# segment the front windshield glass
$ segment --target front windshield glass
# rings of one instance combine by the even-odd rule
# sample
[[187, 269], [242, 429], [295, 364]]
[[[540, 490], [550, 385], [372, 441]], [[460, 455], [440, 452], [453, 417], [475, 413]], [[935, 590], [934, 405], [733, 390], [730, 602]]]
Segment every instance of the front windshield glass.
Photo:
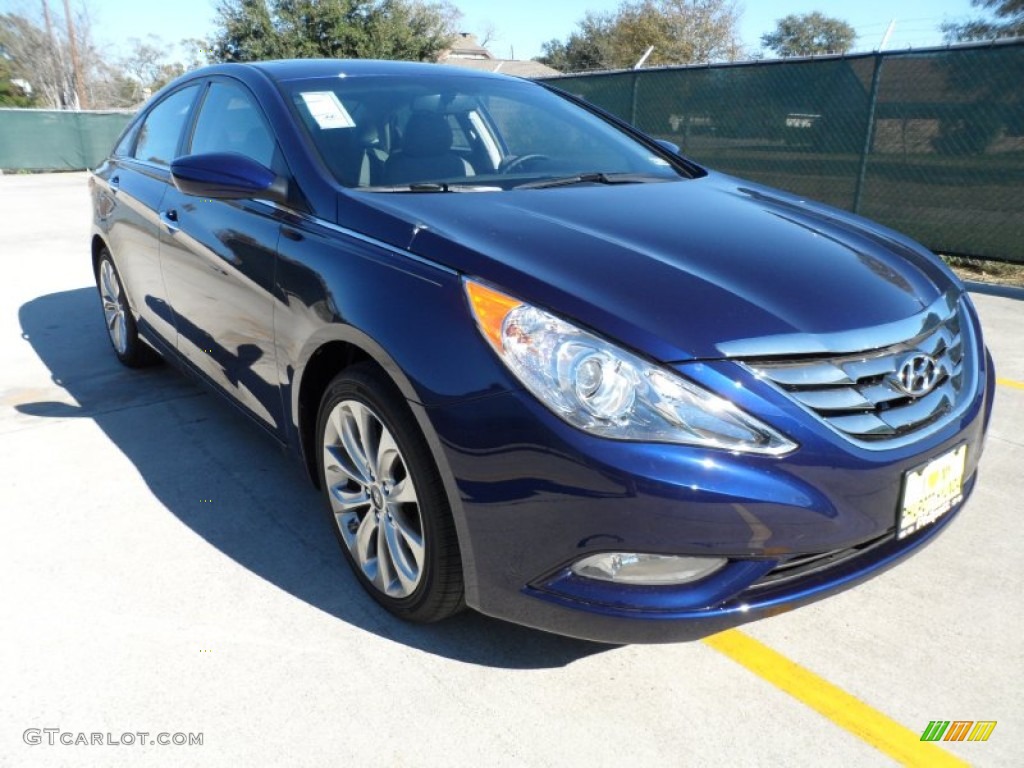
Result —
[[291, 81], [285, 84], [287, 94], [327, 167], [343, 185], [381, 192], [418, 191], [495, 191], [515, 188], [597, 183], [636, 183], [652, 181], [679, 181], [686, 171], [597, 116], [538, 85], [523, 81], [445, 75], [359, 76]]

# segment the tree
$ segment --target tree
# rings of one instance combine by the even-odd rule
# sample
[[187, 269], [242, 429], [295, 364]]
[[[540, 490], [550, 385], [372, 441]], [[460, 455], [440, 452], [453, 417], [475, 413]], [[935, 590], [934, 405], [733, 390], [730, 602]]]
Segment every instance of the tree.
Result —
[[[135, 38], [129, 38], [132, 47], [129, 55], [121, 59], [114, 75], [118, 82], [118, 100], [124, 102], [122, 106], [132, 106], [140, 103], [172, 80], [200, 64], [194, 53], [189, 65], [169, 60], [167, 53], [170, 47], [158, 35], [150, 34], [145, 41]], [[183, 40], [182, 44], [188, 50], [191, 43], [200, 41]]]
[[588, 13], [564, 42], [555, 39], [543, 45], [544, 54], [536, 60], [563, 71], [578, 71], [597, 68], [623, 68], [635, 66], [650, 46], [655, 47], [646, 65], [680, 65], [738, 58], [741, 52], [737, 29], [739, 14], [734, 0], [624, 0], [616, 11], [602, 14]]
[[144, 39], [128, 38], [131, 46], [127, 55], [119, 59], [96, 62], [91, 92], [92, 104], [98, 108], [135, 108], [166, 84], [184, 73], [204, 65], [209, 61], [210, 44], [204, 40], [194, 38], [184, 39], [176, 46], [165, 41], [157, 35], [151, 34]]
[[0, 15], [0, 45], [6, 52], [12, 77], [28, 82], [39, 106], [57, 109], [80, 109], [79, 93], [88, 107], [103, 108], [116, 105], [108, 100], [114, 71], [100, 52], [93, 39], [91, 17], [88, 6], [83, 2], [76, 3], [78, 9], [72, 18], [80, 81], [77, 89], [71, 45], [68, 35], [69, 25], [43, 0], [41, 17], [13, 13]]
[[0, 107], [30, 107], [35, 106], [36, 102], [34, 95], [31, 90], [31, 84], [24, 80], [13, 76], [10, 63], [4, 50], [0, 47]]
[[478, 37], [480, 46], [486, 48], [490, 44], [499, 40], [499, 36], [497, 26], [489, 20], [484, 22], [481, 28], [481, 32]]
[[218, 30], [212, 45], [211, 61], [248, 61], [281, 58], [365, 58], [435, 60], [453, 42], [458, 12], [448, 2], [428, 2], [424, 0], [268, 0], [221, 0], [218, 10]]
[[761, 42], [763, 46], [774, 51], [780, 57], [817, 55], [831, 53], [846, 53], [851, 49], [857, 37], [855, 29], [845, 21], [826, 16], [818, 11], [805, 14], [791, 14], [778, 20], [774, 31], [762, 35]]
[[585, 71], [593, 69], [612, 68], [611, 34], [612, 18], [611, 14], [597, 14], [590, 12], [577, 24], [578, 30], [571, 33], [564, 42], [554, 39], [542, 44], [543, 53], [537, 60], [561, 72]]
[[947, 43], [988, 40], [999, 38], [1024, 37], [1024, 0], [972, 0], [972, 5], [989, 11], [994, 18], [987, 19], [983, 18], [970, 20], [963, 22], [949, 22], [942, 24], [940, 28]]
[[[127, 108], [136, 106], [150, 94], [177, 76], [202, 64], [199, 57], [208, 58], [209, 44], [201, 40], [187, 40], [180, 42], [187, 54], [185, 65], [168, 53], [175, 48], [152, 34], [144, 41], [132, 38], [132, 48], [127, 56], [119, 60], [103, 54], [93, 39], [91, 17], [87, 6], [80, 0], [78, 12], [74, 16], [74, 27], [84, 94], [91, 108]], [[0, 72], [0, 92], [5, 81], [26, 81], [29, 85], [34, 105], [58, 109], [77, 109], [79, 105], [75, 88], [66, 24], [44, 1], [42, 15], [35, 17], [19, 14], [0, 14], [0, 55], [5, 73]]]
[[[66, 108], [77, 108], [77, 104], [67, 44], [61, 25], [50, 23], [48, 32], [45, 26], [29, 16], [17, 14], [1, 14], [0, 19], [0, 45], [4, 49], [11, 78], [27, 81], [43, 106], [59, 109]], [[91, 47], [80, 41], [79, 49]]]
[[212, 44], [204, 38], [186, 38], [181, 40], [179, 44], [184, 53], [183, 67], [186, 72], [199, 68], [217, 60], [214, 55], [214, 50]]

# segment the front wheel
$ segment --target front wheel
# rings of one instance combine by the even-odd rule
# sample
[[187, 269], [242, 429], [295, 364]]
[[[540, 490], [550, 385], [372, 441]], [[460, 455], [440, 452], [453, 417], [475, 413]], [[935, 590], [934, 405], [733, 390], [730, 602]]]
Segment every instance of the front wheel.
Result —
[[120, 362], [129, 367], [141, 367], [154, 364], [160, 359], [156, 352], [146, 345], [139, 336], [135, 320], [131, 312], [119, 274], [108, 250], [102, 249], [97, 272], [97, 286], [101, 300], [108, 337]]
[[463, 582], [459, 549], [454, 524], [440, 476], [425, 440], [404, 400], [389, 379], [375, 366], [361, 362], [338, 375], [328, 387], [321, 402], [317, 427], [320, 482], [328, 502], [332, 525], [346, 557], [361, 584], [378, 603], [402, 619], [421, 622], [441, 621], [463, 607]]

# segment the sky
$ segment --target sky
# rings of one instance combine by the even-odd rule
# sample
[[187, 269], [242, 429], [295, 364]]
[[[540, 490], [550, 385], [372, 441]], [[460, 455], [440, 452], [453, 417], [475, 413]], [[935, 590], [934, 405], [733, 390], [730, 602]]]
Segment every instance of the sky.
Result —
[[[939, 24], [978, 14], [967, 0], [777, 0], [739, 0], [742, 11], [739, 29], [743, 45], [752, 52], [760, 50], [760, 35], [773, 29], [776, 20], [788, 14], [818, 11], [847, 21], [858, 31], [856, 50], [877, 50], [890, 21], [895, 19], [895, 28], [886, 46], [886, 50], [942, 44]], [[621, 0], [453, 0], [453, 4], [463, 12], [460, 29], [481, 36], [490, 24], [497, 32], [489, 47], [497, 57], [527, 59], [540, 55], [542, 43], [554, 38], [565, 39], [587, 11], [605, 11], [617, 9]], [[94, 38], [118, 58], [129, 50], [127, 39], [155, 34], [170, 44], [185, 38], [205, 37], [212, 32], [217, 0], [173, 0], [169, 3], [146, 0], [86, 0], [92, 13]], [[38, 16], [40, 5], [39, 0], [0, 0], [0, 12], [27, 10]], [[50, 0], [52, 9], [60, 15], [63, 0]], [[73, 8], [78, 8], [83, 0], [70, 0]]]

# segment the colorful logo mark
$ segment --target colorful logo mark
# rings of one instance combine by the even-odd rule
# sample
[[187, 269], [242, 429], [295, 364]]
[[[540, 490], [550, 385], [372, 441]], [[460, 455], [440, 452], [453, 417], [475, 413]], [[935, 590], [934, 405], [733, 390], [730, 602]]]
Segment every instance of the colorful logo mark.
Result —
[[987, 741], [996, 726], [997, 721], [930, 721], [919, 739], [923, 741]]

